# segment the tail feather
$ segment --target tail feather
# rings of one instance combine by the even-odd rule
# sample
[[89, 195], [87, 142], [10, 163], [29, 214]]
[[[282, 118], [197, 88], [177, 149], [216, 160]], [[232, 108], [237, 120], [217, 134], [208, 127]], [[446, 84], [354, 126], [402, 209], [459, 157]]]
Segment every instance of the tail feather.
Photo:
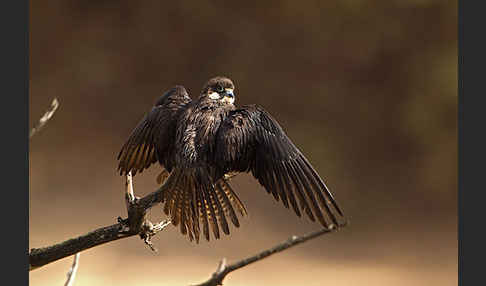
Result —
[[213, 185], [208, 178], [199, 174], [190, 173], [179, 170], [174, 170], [169, 180], [165, 181], [169, 174], [165, 170], [158, 176], [158, 181], [171, 184], [164, 196], [164, 213], [170, 217], [173, 225], [180, 228], [181, 233], [185, 235], [187, 234], [190, 241], [195, 240], [199, 243], [199, 237], [201, 233], [199, 224], [202, 223], [202, 233], [206, 240], [210, 241], [210, 227], [214, 238], [219, 240], [220, 236], [220, 228], [227, 236], [230, 232], [228, 222], [225, 216], [229, 216], [233, 224], [237, 227], [240, 225], [235, 212], [235, 207], [242, 216], [248, 215], [243, 204], [229, 184], [225, 179], [221, 179]]
[[220, 180], [222, 188], [230, 200], [232, 204], [234, 204], [238, 209], [238, 210], [242, 216], [247, 216], [247, 211], [245, 207], [237, 195], [229, 184], [226, 180], [222, 179], [223, 180]]
[[229, 216], [233, 224], [237, 227], [241, 226], [240, 225], [237, 217], [229, 198], [228, 197], [226, 193], [223, 189], [222, 184], [221, 182], [218, 182], [215, 189], [217, 193], [218, 199], [220, 201], [223, 208], [224, 213]]
[[196, 191], [198, 199], [197, 203], [201, 221], [203, 225], [203, 233], [207, 241], [209, 241], [210, 240], [209, 231], [208, 214], [207, 205], [204, 201], [203, 193], [204, 191], [199, 187], [200, 188], [196, 188]]
[[221, 199], [216, 190], [216, 188], [212, 188], [210, 193], [211, 199], [214, 205], [216, 205], [212, 207], [215, 209], [216, 215], [224, 233], [229, 236], [229, 228], [223, 208], [221, 201]]
[[209, 214], [211, 221], [213, 232], [215, 238], [218, 239], [220, 238], [218, 221], [221, 221], [221, 215], [218, 211], [217, 205], [216, 204], [216, 200], [213, 195], [214, 189], [213, 185], [209, 185], [209, 187], [205, 189], [205, 195], [208, 207], [207, 208], [210, 212]]

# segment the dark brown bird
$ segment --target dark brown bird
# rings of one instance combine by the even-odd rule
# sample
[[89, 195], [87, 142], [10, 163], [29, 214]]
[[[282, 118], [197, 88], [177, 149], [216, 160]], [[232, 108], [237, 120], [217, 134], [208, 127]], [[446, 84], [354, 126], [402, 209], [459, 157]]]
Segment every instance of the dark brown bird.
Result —
[[318, 220], [325, 228], [332, 224], [338, 224], [338, 217], [344, 217], [342, 212], [323, 181], [309, 162], [287, 136], [275, 119], [260, 106], [254, 105], [235, 107], [234, 83], [226, 77], [216, 77], [209, 80], [203, 88], [197, 100], [192, 100], [183, 86], [177, 86], [168, 91], [158, 99], [152, 109], [134, 129], [118, 155], [120, 175], [141, 172], [157, 161], [164, 170], [157, 178], [158, 183], [165, 182], [169, 187], [164, 196], [164, 212], [171, 217], [172, 225], [179, 226], [183, 235], [188, 234], [190, 240], [199, 241], [201, 223], [203, 236], [209, 241], [210, 237], [209, 230], [210, 226], [216, 239], [220, 238], [220, 227], [227, 236], [229, 231], [227, 216], [235, 226], [240, 227], [235, 209], [243, 216], [247, 214], [246, 209], [228, 182], [228, 175], [243, 172], [250, 172], [259, 182], [277, 201], [281, 200], [286, 208], [291, 207], [299, 218], [303, 212], [313, 221]]

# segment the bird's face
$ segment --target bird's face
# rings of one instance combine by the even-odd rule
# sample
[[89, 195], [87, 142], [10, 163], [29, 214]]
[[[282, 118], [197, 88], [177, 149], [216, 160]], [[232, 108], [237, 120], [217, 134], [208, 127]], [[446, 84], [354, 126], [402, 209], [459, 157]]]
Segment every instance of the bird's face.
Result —
[[203, 90], [203, 96], [207, 96], [212, 100], [219, 101], [226, 104], [233, 104], [235, 100], [235, 96], [234, 91], [235, 88], [233, 83], [230, 79], [223, 77], [217, 77], [210, 79]]

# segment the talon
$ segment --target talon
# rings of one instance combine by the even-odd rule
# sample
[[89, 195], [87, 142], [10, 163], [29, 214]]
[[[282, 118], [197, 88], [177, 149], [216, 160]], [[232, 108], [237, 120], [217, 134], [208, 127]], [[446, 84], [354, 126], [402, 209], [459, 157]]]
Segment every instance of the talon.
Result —
[[141, 233], [143, 234], [139, 234], [144, 236], [142, 238], [144, 242], [153, 252], [157, 252], [157, 249], [154, 247], [152, 242], [151, 241], [151, 235], [146, 233]]

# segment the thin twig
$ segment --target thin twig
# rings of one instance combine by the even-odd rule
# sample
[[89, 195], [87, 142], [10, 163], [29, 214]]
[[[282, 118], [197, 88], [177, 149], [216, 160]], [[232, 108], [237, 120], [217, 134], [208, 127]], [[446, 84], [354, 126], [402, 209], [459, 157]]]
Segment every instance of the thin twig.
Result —
[[38, 132], [42, 129], [49, 119], [51, 119], [51, 118], [57, 109], [59, 105], [57, 98], [54, 98], [54, 99], [51, 104], [50, 108], [40, 119], [37, 125], [31, 129], [29, 136], [29, 140], [31, 138]]
[[78, 253], [76, 253], [71, 267], [68, 273], [67, 274], [67, 280], [64, 285], [65, 286], [72, 286], [73, 282], [74, 282], [77, 270], [78, 269], [79, 259], [80, 254]]
[[347, 225], [347, 222], [339, 225], [339, 227], [334, 227], [334, 225], [327, 229], [323, 229], [313, 232], [312, 232], [300, 237], [296, 236], [293, 236], [287, 240], [271, 248], [265, 250], [255, 255], [241, 260], [234, 263], [230, 265], [226, 265], [226, 260], [223, 258], [219, 264], [216, 271], [212, 274], [211, 278], [204, 282], [203, 283], [194, 285], [195, 286], [217, 286], [222, 285], [224, 278], [231, 272], [241, 268], [255, 262], [263, 259], [271, 255], [285, 250], [289, 248], [305, 242], [312, 239], [322, 235], [336, 231], [341, 228]]

